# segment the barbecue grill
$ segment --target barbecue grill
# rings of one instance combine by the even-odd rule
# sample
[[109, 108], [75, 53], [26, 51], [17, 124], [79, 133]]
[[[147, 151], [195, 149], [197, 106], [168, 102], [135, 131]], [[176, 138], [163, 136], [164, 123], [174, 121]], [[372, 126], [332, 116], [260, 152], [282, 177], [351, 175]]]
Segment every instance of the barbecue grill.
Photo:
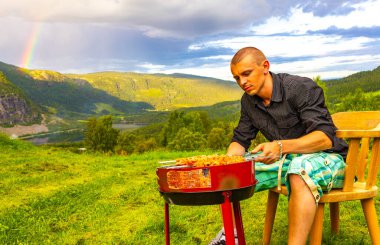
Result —
[[[233, 220], [235, 215], [235, 222], [239, 243], [244, 245], [245, 241], [242, 221], [240, 207], [240, 201], [248, 198], [252, 196], [254, 192], [254, 188], [257, 182], [255, 178], [254, 160], [245, 160], [247, 161], [223, 165], [195, 167], [184, 165], [160, 166], [156, 171], [158, 179], [159, 191], [165, 201], [165, 223], [166, 245], [170, 244], [169, 229], [169, 204], [182, 205], [210, 205], [221, 204], [223, 220], [226, 236], [226, 241], [227, 245], [234, 244], [234, 231]], [[232, 214], [233, 209], [234, 217]]]

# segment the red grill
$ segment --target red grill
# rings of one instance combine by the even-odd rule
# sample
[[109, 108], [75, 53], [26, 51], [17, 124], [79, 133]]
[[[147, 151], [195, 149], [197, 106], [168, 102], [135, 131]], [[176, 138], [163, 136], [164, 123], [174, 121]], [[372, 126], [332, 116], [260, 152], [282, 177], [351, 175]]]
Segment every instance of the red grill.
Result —
[[236, 201], [245, 199], [251, 197], [256, 183], [253, 161], [246, 161], [246, 162], [224, 165], [204, 167], [194, 167], [181, 165], [161, 167], [157, 169], [158, 182], [159, 186], [159, 190], [166, 202], [179, 205], [197, 205], [220, 204], [224, 202], [224, 198], [221, 192], [229, 190], [232, 191], [231, 201]]
[[[255, 165], [254, 161], [246, 161], [244, 162], [216, 166], [200, 167], [195, 167], [180, 165], [159, 167], [156, 171], [158, 179], [159, 190], [165, 201], [165, 222], [166, 244], [170, 244], [169, 227], [169, 204], [184, 205], [204, 205], [221, 204], [223, 220], [226, 236], [226, 245], [235, 244], [234, 233], [233, 219], [235, 219], [235, 224], [240, 245], [245, 245], [244, 233], [240, 208], [240, 201], [248, 198], [252, 196], [254, 192], [254, 188], [257, 182], [255, 178]], [[232, 214], [233, 209], [234, 217]]]

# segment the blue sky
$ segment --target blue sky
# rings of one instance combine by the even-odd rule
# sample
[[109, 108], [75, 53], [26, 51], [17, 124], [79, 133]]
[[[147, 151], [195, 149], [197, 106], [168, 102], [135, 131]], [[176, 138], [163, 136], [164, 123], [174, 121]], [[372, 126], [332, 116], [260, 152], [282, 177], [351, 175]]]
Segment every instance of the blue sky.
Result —
[[[275, 72], [284, 72], [311, 77], [320, 75], [322, 79], [343, 77], [359, 71], [371, 70], [380, 65], [380, 1], [302, 0], [159, 0], [3, 0], [0, 3], [0, 61], [18, 66], [26, 66], [31, 69], [47, 69], [67, 73], [83, 73], [99, 71], [130, 71], [148, 73], [184, 73], [232, 80], [229, 67], [229, 62], [233, 54], [239, 49], [246, 46], [254, 46], [263, 50], [271, 64], [271, 70]], [[29, 62], [23, 63], [22, 59], [29, 51]]]

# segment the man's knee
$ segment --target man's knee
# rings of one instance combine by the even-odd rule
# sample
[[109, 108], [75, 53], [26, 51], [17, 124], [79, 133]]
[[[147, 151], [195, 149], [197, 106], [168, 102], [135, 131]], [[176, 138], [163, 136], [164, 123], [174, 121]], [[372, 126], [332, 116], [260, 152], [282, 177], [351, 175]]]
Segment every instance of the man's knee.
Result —
[[302, 177], [297, 174], [289, 174], [288, 178], [290, 186], [292, 193], [297, 193], [304, 192], [306, 191], [311, 192], [309, 188], [305, 182]]

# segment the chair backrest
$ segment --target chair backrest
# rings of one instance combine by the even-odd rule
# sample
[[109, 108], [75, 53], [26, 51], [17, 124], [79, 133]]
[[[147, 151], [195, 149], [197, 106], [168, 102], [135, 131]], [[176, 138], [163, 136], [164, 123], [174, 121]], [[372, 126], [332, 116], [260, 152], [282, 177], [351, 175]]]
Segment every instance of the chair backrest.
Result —
[[337, 137], [345, 139], [349, 141], [349, 148], [346, 160], [347, 165], [346, 170], [343, 191], [352, 191], [353, 189], [355, 175], [358, 179], [358, 182], [363, 182], [363, 186], [365, 189], [369, 189], [376, 185], [376, 179], [378, 170], [380, 163], [380, 111], [361, 111], [359, 112], [340, 112], [332, 115], [333, 122], [338, 129], [337, 133]]

